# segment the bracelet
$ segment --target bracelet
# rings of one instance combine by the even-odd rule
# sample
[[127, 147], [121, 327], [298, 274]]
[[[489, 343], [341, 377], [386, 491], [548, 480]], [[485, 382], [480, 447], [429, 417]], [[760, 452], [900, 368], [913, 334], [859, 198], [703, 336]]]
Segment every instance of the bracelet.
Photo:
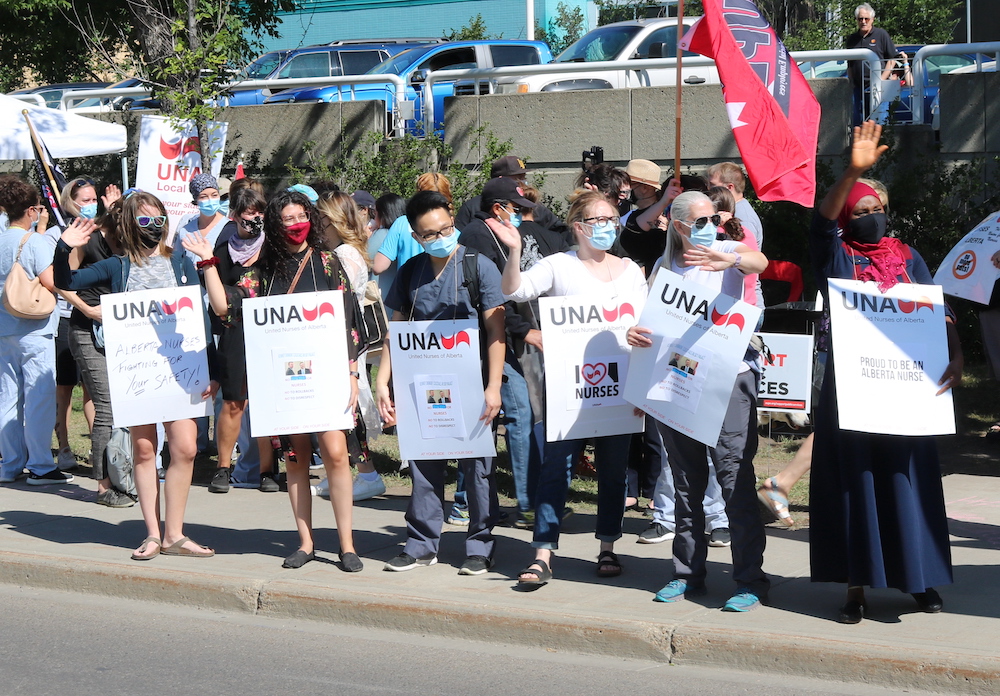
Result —
[[350, 371], [349, 374], [352, 378], [360, 379], [360, 373], [357, 371]]
[[742, 257], [738, 252], [733, 252], [735, 257], [734, 263], [733, 264], [733, 268], [739, 269], [742, 262]]
[[196, 266], [198, 270], [201, 270], [208, 267], [215, 266], [219, 264], [220, 260], [217, 256], [212, 256], [214, 257], [197, 262]]

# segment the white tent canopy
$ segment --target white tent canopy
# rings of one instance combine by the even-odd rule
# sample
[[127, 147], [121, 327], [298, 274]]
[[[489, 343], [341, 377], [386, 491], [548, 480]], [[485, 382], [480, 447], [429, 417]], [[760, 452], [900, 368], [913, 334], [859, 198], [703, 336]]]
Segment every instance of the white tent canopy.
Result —
[[34, 158], [30, 135], [22, 111], [27, 109], [35, 130], [54, 158], [81, 157], [122, 152], [126, 149], [127, 135], [125, 126], [105, 122], [60, 110], [37, 106], [0, 94], [0, 160], [21, 160]]

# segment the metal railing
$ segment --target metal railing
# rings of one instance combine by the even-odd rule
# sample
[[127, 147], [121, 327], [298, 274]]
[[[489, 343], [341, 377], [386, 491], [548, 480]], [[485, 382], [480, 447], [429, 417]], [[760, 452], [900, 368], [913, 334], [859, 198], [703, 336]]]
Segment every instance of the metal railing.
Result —
[[23, 101], [32, 102], [42, 107], [47, 107], [46, 103], [40, 95], [32, 93], [27, 94], [12, 94], [4, 95]]
[[[582, 63], [550, 63], [546, 64], [483, 69], [445, 70], [432, 71], [428, 74], [423, 86], [423, 112], [425, 133], [431, 133], [434, 129], [434, 107], [432, 95], [433, 84], [461, 79], [494, 78], [512, 76], [518, 77], [547, 74], [621, 71], [637, 71], [676, 68], [677, 57], [668, 58], [588, 62]], [[869, 49], [841, 49], [839, 50], [790, 52], [791, 57], [795, 62], [829, 60], [863, 60], [876, 74], [881, 67], [877, 55]], [[683, 58], [682, 67], [714, 67], [714, 60], [700, 56]], [[877, 93], [871, 97], [876, 99]]]
[[914, 123], [924, 123], [924, 92], [926, 77], [926, 60], [929, 56], [976, 54], [977, 72], [982, 70], [982, 54], [993, 54], [995, 60], [1000, 57], [1000, 42], [982, 42], [978, 43], [928, 45], [918, 50], [912, 62], [913, 87], [911, 108]]

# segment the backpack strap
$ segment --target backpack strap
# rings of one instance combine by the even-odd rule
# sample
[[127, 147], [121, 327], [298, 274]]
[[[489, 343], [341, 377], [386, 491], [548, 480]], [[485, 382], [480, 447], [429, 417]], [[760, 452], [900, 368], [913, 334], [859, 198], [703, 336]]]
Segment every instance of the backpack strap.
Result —
[[471, 303], [481, 318], [483, 310], [481, 304], [481, 295], [478, 262], [479, 252], [476, 250], [471, 250], [465, 247], [464, 255], [462, 260], [463, 264], [463, 278], [464, 284], [469, 293]]

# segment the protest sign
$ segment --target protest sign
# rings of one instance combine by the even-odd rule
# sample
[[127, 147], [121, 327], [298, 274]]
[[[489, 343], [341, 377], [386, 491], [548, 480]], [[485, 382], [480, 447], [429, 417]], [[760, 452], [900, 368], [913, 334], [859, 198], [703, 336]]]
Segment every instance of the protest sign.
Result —
[[643, 429], [643, 417], [634, 415], [634, 407], [624, 399], [624, 387], [628, 374], [630, 348], [625, 341], [626, 330], [635, 324], [645, 301], [644, 294], [620, 295], [605, 303], [587, 296], [539, 297], [539, 311], [545, 356], [551, 356], [545, 370], [546, 406], [546, 438], [548, 442], [639, 432]]
[[657, 274], [638, 324], [652, 330], [653, 347], [633, 349], [625, 389], [625, 399], [675, 430], [711, 447], [716, 446], [738, 371], [761, 312], [758, 308], [713, 289], [688, 280], [662, 267]]
[[763, 373], [761, 379], [758, 398], [758, 408], [771, 411], [795, 413], [809, 413], [811, 406], [813, 354], [813, 335], [774, 333], [761, 333], [760, 335], [770, 352], [770, 359], [762, 359]]
[[211, 413], [211, 400], [203, 400], [201, 395], [209, 385], [204, 311], [200, 286], [182, 286], [102, 295], [101, 305], [106, 357], [115, 428], [142, 425], [206, 416]]
[[939, 381], [949, 362], [942, 288], [938, 286], [900, 283], [881, 294], [874, 283], [830, 278], [829, 283], [831, 327], [840, 429], [895, 435], [935, 435], [956, 433], [952, 391], [936, 396]]
[[478, 321], [474, 319], [425, 321], [394, 321], [389, 324], [392, 378], [401, 458], [420, 460], [458, 459], [496, 455], [491, 423], [479, 420], [485, 409], [483, 373]]
[[990, 303], [995, 283], [1000, 277], [1000, 271], [992, 262], [991, 257], [1000, 250], [1000, 212], [996, 212], [984, 220], [963, 238], [947, 255], [934, 276], [934, 283], [941, 285], [945, 294], [970, 300], [985, 305]]
[[[140, 139], [137, 158], [136, 187], [157, 196], [164, 204], [170, 223], [167, 239], [168, 246], [172, 246], [173, 235], [182, 219], [199, 211], [193, 203], [189, 187], [190, 179], [205, 169], [200, 152], [199, 137], [194, 123], [188, 120], [178, 127], [173, 126], [168, 118], [160, 116], [142, 115], [140, 127]], [[224, 122], [209, 122], [207, 126], [210, 137], [209, 150], [213, 159], [208, 170], [216, 178], [220, 174], [227, 134], [228, 124]]]
[[353, 414], [349, 407], [351, 387], [343, 292], [338, 290], [243, 299], [243, 325], [246, 348], [248, 394], [253, 406], [251, 433], [253, 437], [346, 430], [354, 427]]

